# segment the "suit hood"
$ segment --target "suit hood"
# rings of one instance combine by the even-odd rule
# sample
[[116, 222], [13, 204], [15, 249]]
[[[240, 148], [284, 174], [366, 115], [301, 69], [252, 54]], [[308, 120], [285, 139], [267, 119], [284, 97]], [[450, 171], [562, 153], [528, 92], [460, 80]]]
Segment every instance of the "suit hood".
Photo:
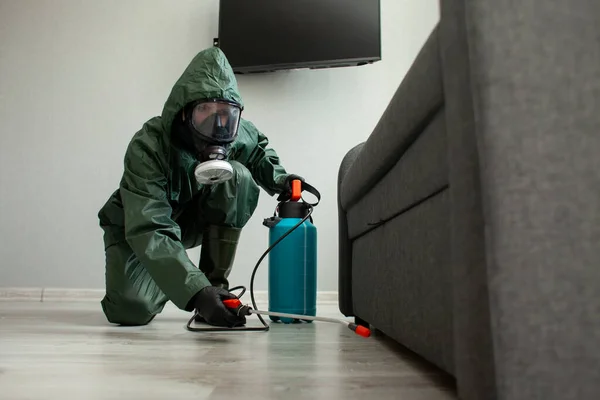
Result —
[[212, 47], [202, 51], [195, 56], [184, 71], [173, 87], [161, 113], [164, 131], [170, 132], [172, 123], [176, 115], [184, 106], [190, 102], [208, 98], [220, 98], [238, 103], [243, 106], [242, 99], [238, 89], [237, 82], [232, 68], [222, 50], [216, 47]]

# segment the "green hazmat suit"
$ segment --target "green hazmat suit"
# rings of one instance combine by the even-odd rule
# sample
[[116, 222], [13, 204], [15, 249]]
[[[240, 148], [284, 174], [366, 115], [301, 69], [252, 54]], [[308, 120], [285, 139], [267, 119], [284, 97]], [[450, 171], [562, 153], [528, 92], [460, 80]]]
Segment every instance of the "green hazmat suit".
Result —
[[[119, 186], [98, 213], [99, 223], [103, 230], [106, 262], [106, 294], [101, 304], [109, 322], [126, 325], [143, 325], [152, 320], [170, 299], [180, 309], [192, 311], [191, 299], [203, 288], [216, 283], [210, 281], [211, 255], [205, 256], [205, 244], [208, 250], [214, 246], [213, 253], [234, 253], [239, 232], [249, 220], [256, 208], [261, 187], [271, 196], [282, 191], [287, 174], [274, 150], [268, 147], [269, 139], [249, 121], [242, 119], [238, 131], [238, 136], [228, 149], [228, 159], [234, 170], [233, 179], [214, 185], [199, 185], [193, 174], [197, 158], [171, 138], [172, 121], [187, 103], [206, 98], [221, 98], [243, 104], [233, 71], [222, 51], [214, 46], [197, 54], [174, 85], [161, 114], [147, 121], [129, 142], [124, 159], [124, 171]], [[189, 258], [185, 250], [202, 244], [202, 255], [198, 268]], [[209, 240], [219, 239], [217, 246]], [[226, 254], [232, 263], [233, 254]]]

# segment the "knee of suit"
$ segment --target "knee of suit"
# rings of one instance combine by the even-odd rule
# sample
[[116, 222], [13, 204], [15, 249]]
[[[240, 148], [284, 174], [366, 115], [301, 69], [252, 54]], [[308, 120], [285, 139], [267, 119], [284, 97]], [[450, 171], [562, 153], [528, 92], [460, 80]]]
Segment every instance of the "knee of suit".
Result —
[[101, 302], [102, 308], [107, 319], [111, 323], [126, 326], [141, 326], [146, 325], [153, 320], [156, 315], [161, 311], [154, 305], [141, 299], [130, 299], [122, 298], [116, 299], [110, 298], [107, 294]]
[[244, 165], [236, 161], [231, 161], [233, 171], [233, 175], [231, 179], [215, 185], [211, 189], [209, 196], [202, 200], [203, 218], [206, 223], [216, 225], [221, 225], [239, 228], [243, 228], [251, 217], [257, 206], [260, 192], [260, 190], [251, 173]]
[[236, 161], [230, 161], [233, 168], [233, 177], [219, 185], [214, 194], [216, 198], [221, 199], [224, 209], [244, 209], [249, 208], [253, 209], [257, 206], [260, 189], [251, 173], [246, 166]]
[[237, 186], [243, 186], [248, 185], [257, 186], [252, 174], [246, 166], [236, 161], [229, 161], [233, 169], [233, 178], [229, 182]]

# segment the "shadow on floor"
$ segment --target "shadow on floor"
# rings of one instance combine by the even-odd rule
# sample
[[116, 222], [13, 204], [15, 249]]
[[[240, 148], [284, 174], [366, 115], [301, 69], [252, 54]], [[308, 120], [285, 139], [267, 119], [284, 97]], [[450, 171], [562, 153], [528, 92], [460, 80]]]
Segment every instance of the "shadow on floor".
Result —
[[434, 385], [452, 392], [456, 395], [457, 393], [456, 381], [455, 377], [431, 363], [419, 355], [378, 330], [374, 329], [373, 332], [373, 337], [389, 351], [416, 370], [420, 371], [429, 377]]
[[[39, 315], [40, 320], [44, 320], [55, 323], [73, 326], [92, 327], [119, 327], [125, 329], [129, 327], [122, 327], [108, 322], [103, 312], [102, 308], [99, 303], [97, 307], [91, 308], [72, 309], [67, 307], [62, 307], [58, 309], [53, 309], [44, 310]], [[150, 322], [147, 326], [153, 326], [157, 323], [180, 323], [183, 327], [191, 315], [191, 314], [172, 315], [168, 314], [158, 314], [154, 320]]]
[[111, 325], [106, 319], [99, 305], [96, 309], [92, 310], [88, 309], [62, 309], [58, 310], [52, 309], [46, 311], [40, 317], [41, 321], [39, 322], [45, 321], [57, 324], [70, 326], [95, 327], [106, 327]]

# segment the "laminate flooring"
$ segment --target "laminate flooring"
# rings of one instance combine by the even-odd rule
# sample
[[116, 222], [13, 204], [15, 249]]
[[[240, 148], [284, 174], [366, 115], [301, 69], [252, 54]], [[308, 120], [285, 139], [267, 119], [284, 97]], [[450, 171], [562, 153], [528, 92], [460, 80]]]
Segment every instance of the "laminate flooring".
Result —
[[[117, 327], [107, 323], [97, 302], [22, 302], [0, 301], [0, 400], [72, 399], [101, 400], [108, 399], [193, 399], [197, 400], [210, 399], [370, 399], [440, 400], [456, 398], [452, 379], [380, 333], [366, 339], [357, 336], [342, 325], [317, 322], [287, 325], [273, 324], [270, 332], [194, 333], [183, 328], [190, 315], [170, 305], [148, 325], [143, 327]], [[320, 315], [340, 317], [335, 304], [319, 305]], [[257, 324], [256, 317], [251, 316], [248, 323]]]

